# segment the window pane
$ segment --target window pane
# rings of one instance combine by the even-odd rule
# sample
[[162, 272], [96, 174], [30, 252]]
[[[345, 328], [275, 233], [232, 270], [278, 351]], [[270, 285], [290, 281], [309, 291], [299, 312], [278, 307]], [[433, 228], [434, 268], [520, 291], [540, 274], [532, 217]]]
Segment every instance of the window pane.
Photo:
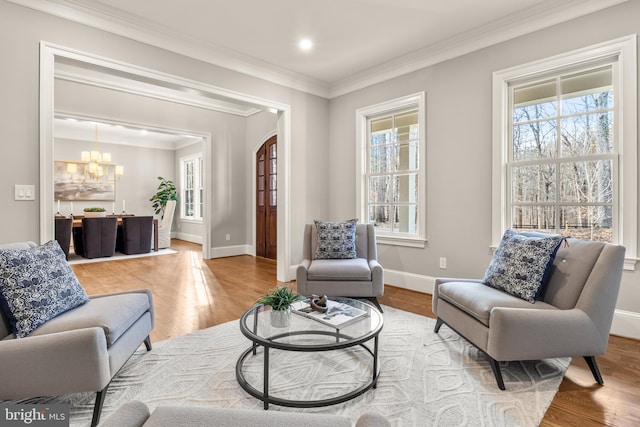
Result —
[[555, 79], [529, 85], [519, 87], [514, 89], [514, 96], [513, 123], [549, 118], [557, 116], [557, 108], [556, 85]]
[[514, 229], [520, 229], [532, 231], [538, 231], [548, 233], [556, 233], [556, 211], [554, 207], [548, 206], [512, 206], [512, 223], [511, 227]]
[[390, 232], [392, 230], [391, 226], [390, 217], [390, 205], [370, 205], [369, 210], [369, 215], [368, 222], [375, 224], [376, 228], [380, 231]]
[[392, 199], [393, 193], [392, 195], [391, 181], [389, 176], [381, 176], [377, 177], [370, 177], [369, 198], [370, 203], [381, 203], [390, 202]]
[[270, 206], [277, 206], [277, 191], [275, 190], [271, 191], [270, 192]]
[[588, 114], [570, 117], [562, 119], [561, 123], [562, 129], [562, 156], [570, 156], [572, 157], [595, 154], [605, 154], [613, 152], [613, 112], [609, 111], [596, 114]]
[[556, 121], [543, 121], [541, 122], [535, 122], [513, 126], [513, 160], [517, 161], [547, 158], [552, 158], [556, 156]]
[[405, 141], [414, 140], [418, 139], [418, 112], [419, 111], [415, 110], [410, 112], [405, 113], [395, 116], [395, 124], [397, 132], [398, 137], [398, 141]]
[[556, 196], [556, 179], [555, 166], [550, 164], [544, 165], [537, 165], [521, 167], [513, 167], [511, 177], [512, 186], [511, 197], [512, 203], [543, 202], [555, 202]]
[[397, 148], [397, 159], [396, 170], [400, 171], [413, 170], [417, 170], [419, 165], [418, 152], [419, 143], [416, 141], [405, 144], [400, 144]]
[[600, 161], [584, 162], [574, 162], [561, 165], [561, 202], [567, 202], [590, 203], [613, 203], [613, 191], [612, 184], [613, 180], [612, 171], [612, 163], [609, 159]]
[[613, 79], [611, 65], [603, 68], [593, 70], [589, 70], [562, 77], [560, 81], [561, 86], [563, 114], [568, 114], [595, 110], [612, 107], [613, 99], [612, 87]]
[[568, 206], [561, 209], [562, 225], [563, 231], [572, 237], [587, 240], [594, 240], [608, 242], [612, 242], [612, 206]]
[[408, 175], [404, 175], [396, 176], [394, 180], [395, 184], [394, 192], [395, 194], [394, 200], [403, 203], [413, 203], [417, 202], [418, 194], [418, 174], [410, 174]]
[[398, 214], [397, 231], [405, 233], [417, 233], [417, 209], [416, 205], [409, 205], [407, 206], [399, 206], [397, 210]]
[[383, 145], [384, 146], [373, 147], [371, 148], [370, 157], [370, 167], [372, 173], [380, 173], [387, 172], [391, 171], [391, 157], [392, 147]]

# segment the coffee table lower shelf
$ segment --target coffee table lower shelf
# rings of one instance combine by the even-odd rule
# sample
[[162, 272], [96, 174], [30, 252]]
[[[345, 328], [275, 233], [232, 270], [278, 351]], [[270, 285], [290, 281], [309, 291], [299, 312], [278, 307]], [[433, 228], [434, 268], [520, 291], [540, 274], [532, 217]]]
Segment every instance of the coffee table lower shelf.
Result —
[[[376, 389], [379, 375], [378, 360], [378, 336], [373, 337], [374, 343], [373, 351], [363, 343], [355, 344], [366, 350], [372, 357], [373, 363], [372, 376], [371, 381], [361, 386], [354, 390], [342, 395], [326, 399], [316, 400], [294, 400], [275, 397], [269, 395], [269, 353], [270, 347], [255, 343], [241, 354], [236, 364], [236, 378], [240, 386], [248, 393], [258, 399], [263, 401], [265, 410], [269, 409], [269, 404], [273, 404], [281, 406], [299, 408], [307, 408], [328, 406], [338, 404], [356, 398], [372, 388]], [[245, 361], [249, 356], [257, 354], [257, 347], [264, 348], [263, 391], [258, 390], [246, 380], [243, 371], [243, 366]], [[286, 349], [278, 348], [279, 351], [299, 351], [306, 352], [329, 351], [336, 350], [336, 347], [328, 348], [303, 349], [297, 348]], [[298, 334], [315, 334], [336, 336], [336, 332], [316, 331], [305, 331]], [[275, 340], [289, 334], [284, 334], [271, 337], [272, 340]], [[339, 333], [339, 338], [350, 338]], [[343, 346], [343, 348], [353, 347], [353, 345]]]

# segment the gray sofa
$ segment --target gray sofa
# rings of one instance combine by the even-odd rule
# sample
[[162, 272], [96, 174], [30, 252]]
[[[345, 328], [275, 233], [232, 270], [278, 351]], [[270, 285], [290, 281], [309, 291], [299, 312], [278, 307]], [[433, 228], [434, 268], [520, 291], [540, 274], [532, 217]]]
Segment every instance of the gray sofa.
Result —
[[531, 303], [498, 289], [485, 285], [482, 280], [441, 278], [436, 279], [432, 301], [433, 311], [437, 316], [436, 334], [443, 323], [455, 330], [482, 351], [488, 358], [499, 388], [505, 389], [499, 365], [499, 361], [537, 360], [547, 358], [581, 356], [585, 358], [597, 382], [602, 385], [603, 381], [594, 357], [605, 353], [620, 285], [625, 253], [625, 247], [600, 242], [567, 239], [568, 245], [563, 245], [559, 248], [552, 266], [548, 283], [540, 300]]
[[[147, 405], [139, 401], [131, 401], [124, 404], [102, 423], [100, 427], [142, 427], [211, 426], [238, 427], [249, 427], [253, 426], [270, 427], [280, 427], [284, 426], [297, 427], [351, 427], [352, 423], [348, 417], [336, 415], [288, 412], [221, 408], [168, 406], [156, 408], [151, 414]], [[365, 413], [358, 418], [355, 427], [391, 427], [389, 421], [382, 415], [375, 413]]]
[[[44, 323], [24, 338], [14, 338], [10, 322], [0, 309], [0, 401], [41, 396], [53, 396], [81, 392], [96, 392], [96, 397], [92, 425], [96, 425], [99, 421], [101, 410], [109, 383], [113, 377], [142, 343], [150, 350], [151, 346], [149, 335], [154, 325], [154, 306], [151, 292], [147, 290], [125, 292], [90, 296], [89, 302], [63, 313]], [[0, 248], [15, 249], [25, 249], [36, 246], [34, 242], [21, 242], [16, 244], [0, 245]]]

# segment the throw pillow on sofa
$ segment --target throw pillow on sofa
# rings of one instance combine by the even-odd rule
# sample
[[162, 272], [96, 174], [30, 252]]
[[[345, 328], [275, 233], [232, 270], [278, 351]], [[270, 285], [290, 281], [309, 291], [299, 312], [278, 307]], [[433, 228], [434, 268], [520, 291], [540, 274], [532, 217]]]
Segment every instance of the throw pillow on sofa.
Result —
[[484, 277], [484, 283], [490, 286], [507, 292], [533, 304], [548, 281], [549, 274], [558, 249], [565, 238], [561, 235], [553, 235], [525, 236], [510, 230], [506, 230], [489, 266]]
[[64, 254], [57, 241], [53, 240], [42, 245], [26, 249], [0, 249], [0, 307], [11, 324], [16, 338], [21, 338], [26, 336], [38, 327], [54, 317], [89, 301], [88, 297], [69, 265]]

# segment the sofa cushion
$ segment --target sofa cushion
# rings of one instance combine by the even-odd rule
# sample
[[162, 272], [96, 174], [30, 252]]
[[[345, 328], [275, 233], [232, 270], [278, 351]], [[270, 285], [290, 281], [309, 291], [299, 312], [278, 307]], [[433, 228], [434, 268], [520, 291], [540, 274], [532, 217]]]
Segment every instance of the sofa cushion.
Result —
[[150, 310], [150, 300], [146, 293], [139, 293], [132, 292], [119, 294], [103, 295], [91, 298], [88, 303], [67, 312], [50, 321], [33, 331], [32, 336], [43, 335], [71, 330], [98, 327], [103, 329], [106, 337], [108, 348], [114, 343], [145, 313]]
[[506, 230], [501, 241], [485, 274], [484, 281], [489, 286], [503, 290], [533, 304], [548, 280], [553, 262], [558, 249], [564, 239], [563, 235], [543, 235], [527, 236], [517, 233], [512, 230]]
[[478, 282], [453, 281], [440, 284], [438, 288], [438, 292], [439, 298], [451, 304], [460, 310], [466, 313], [488, 327], [490, 322], [490, 317], [492, 309], [499, 307], [517, 308], [556, 309], [551, 305], [538, 300], [533, 305], [530, 303], [501, 290], [490, 287]]
[[84, 304], [88, 301], [88, 297], [66, 260], [66, 256], [60, 247], [58, 242], [54, 240], [43, 245], [25, 249], [0, 249], [0, 306], [11, 324], [15, 338], [21, 338], [27, 336], [35, 329], [64, 312]]
[[344, 222], [327, 222], [316, 220], [314, 221], [317, 233], [317, 244], [313, 259], [352, 259], [356, 257], [356, 246], [355, 242], [357, 219], [352, 219]]
[[311, 262], [307, 274], [308, 281], [371, 281], [371, 271], [367, 260], [363, 258], [355, 258], [353, 259], [339, 259], [315, 260]]

